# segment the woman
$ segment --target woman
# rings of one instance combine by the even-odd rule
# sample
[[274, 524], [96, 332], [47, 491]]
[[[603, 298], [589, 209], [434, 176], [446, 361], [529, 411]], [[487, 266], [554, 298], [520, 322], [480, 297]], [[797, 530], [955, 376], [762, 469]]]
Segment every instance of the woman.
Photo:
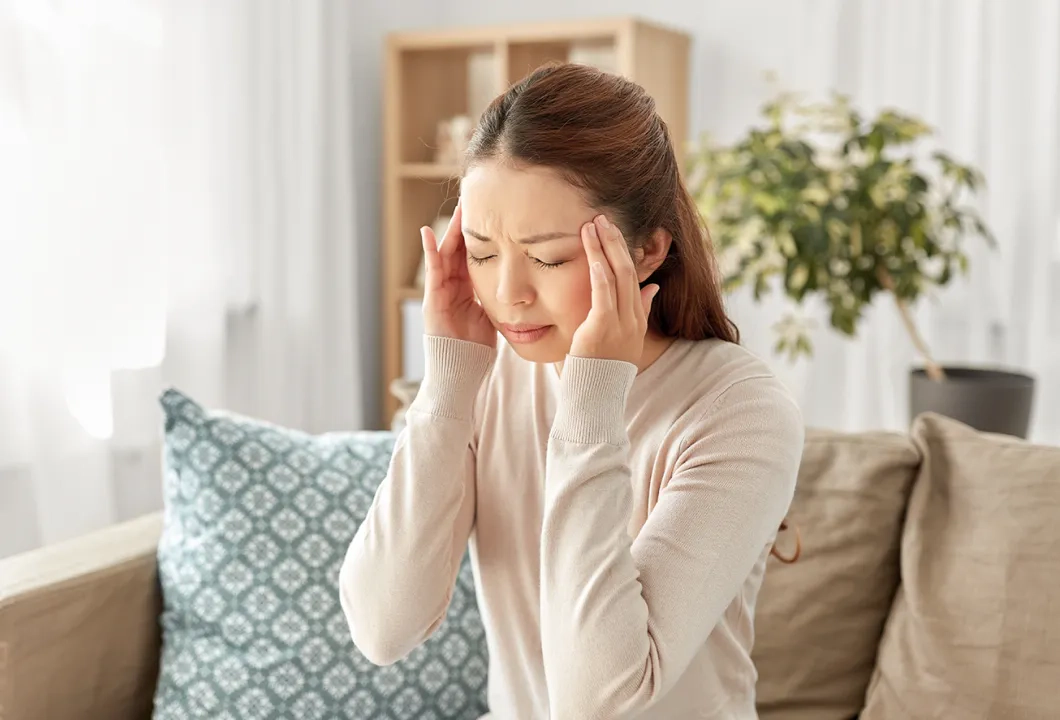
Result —
[[490, 655], [488, 699], [494, 719], [687, 718], [755, 719], [752, 614], [768, 554], [792, 497], [804, 437], [801, 416], [791, 397], [764, 364], [738, 345], [737, 330], [726, 315], [712, 257], [694, 205], [683, 184], [665, 125], [639, 85], [577, 64], [542, 67], [498, 97], [484, 113], [469, 147], [457, 210], [442, 241], [421, 229], [427, 269], [424, 303], [426, 368], [422, 386], [409, 411], [386, 478], [349, 549], [340, 577], [342, 605], [357, 647], [375, 664], [392, 664], [425, 640], [443, 621], [462, 554], [469, 543]]

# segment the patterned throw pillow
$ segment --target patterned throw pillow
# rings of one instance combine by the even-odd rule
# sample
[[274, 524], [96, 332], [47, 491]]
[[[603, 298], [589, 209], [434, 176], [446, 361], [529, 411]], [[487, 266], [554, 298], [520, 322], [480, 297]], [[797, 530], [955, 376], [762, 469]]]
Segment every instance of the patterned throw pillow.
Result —
[[340, 607], [337, 586], [340, 563], [386, 472], [395, 437], [385, 432], [307, 434], [203, 407], [173, 389], [161, 397], [165, 418], [165, 522], [157, 553], [164, 604], [162, 619], [163, 645], [154, 717], [163, 720], [308, 720], [440, 718], [476, 719], [486, 712], [487, 650], [466, 555], [446, 620], [433, 637], [402, 662], [386, 667], [373, 666], [354, 648]]

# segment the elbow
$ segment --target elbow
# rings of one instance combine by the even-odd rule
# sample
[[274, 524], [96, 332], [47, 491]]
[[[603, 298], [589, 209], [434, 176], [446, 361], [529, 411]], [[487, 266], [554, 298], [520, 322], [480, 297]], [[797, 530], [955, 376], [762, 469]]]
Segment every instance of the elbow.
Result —
[[549, 682], [550, 706], [550, 717], [558, 719], [597, 720], [624, 720], [635, 717], [640, 717], [646, 707], [654, 702], [649, 689], [643, 687], [633, 690], [619, 683], [609, 682], [597, 677], [591, 678], [579, 677], [576, 672], [568, 674], [566, 679], [556, 684]]
[[594, 667], [595, 663], [577, 662], [577, 657], [590, 657], [589, 653], [569, 652], [560, 657], [546, 658], [546, 673], [549, 695], [550, 717], [559, 720], [626, 720], [640, 717], [660, 700], [663, 692], [657, 657], [651, 656], [642, 661], [628, 658], [623, 662], [609, 663], [606, 668]]
[[353, 640], [357, 650], [372, 664], [381, 667], [392, 665], [403, 659], [409, 653], [401, 651], [394, 646], [387, 643], [385, 638], [370, 634], [358, 639], [357, 635], [353, 633]]
[[357, 651], [372, 664], [381, 667], [392, 665], [407, 656], [409, 651], [404, 649], [394, 642], [394, 638], [385, 632], [381, 632], [378, 626], [374, 627], [370, 624], [356, 623], [347, 616], [348, 625], [353, 643]]
[[579, 689], [581, 697], [558, 702], [556, 697], [551, 698], [550, 705], [550, 717], [558, 719], [597, 720], [615, 720], [635, 717], [636, 712], [624, 709], [616, 709], [623, 704], [602, 693], [595, 697], [586, 691], [585, 686]]
[[385, 666], [394, 664], [409, 654], [415, 645], [409, 645], [408, 639], [399, 635], [400, 629], [388, 613], [385, 600], [379, 597], [379, 588], [359, 577], [348, 558], [339, 571], [339, 590], [340, 602], [354, 646], [368, 661], [377, 666]]
[[551, 716], [558, 718], [577, 718], [580, 720], [614, 720], [618, 716], [611, 712], [603, 710], [606, 706], [603, 702], [587, 704], [583, 703], [569, 706], [569, 708], [560, 710]]

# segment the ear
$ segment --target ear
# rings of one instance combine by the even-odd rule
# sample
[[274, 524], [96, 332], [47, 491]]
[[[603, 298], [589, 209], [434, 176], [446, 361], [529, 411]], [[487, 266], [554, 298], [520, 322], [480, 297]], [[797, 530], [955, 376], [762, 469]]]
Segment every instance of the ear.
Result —
[[644, 282], [663, 262], [667, 256], [672, 242], [672, 236], [670, 232], [662, 228], [657, 228], [642, 247], [637, 249], [635, 258], [638, 278], [638, 282]]

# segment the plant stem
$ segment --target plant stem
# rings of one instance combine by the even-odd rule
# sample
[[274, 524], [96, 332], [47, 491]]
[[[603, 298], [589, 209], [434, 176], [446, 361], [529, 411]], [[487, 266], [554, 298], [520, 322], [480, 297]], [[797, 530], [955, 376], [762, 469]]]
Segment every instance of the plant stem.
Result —
[[914, 345], [924, 360], [926, 373], [931, 380], [941, 382], [945, 380], [946, 376], [941, 366], [934, 361], [926, 344], [917, 329], [908, 305], [895, 291], [893, 279], [887, 271], [881, 267], [877, 271], [882, 286], [889, 291], [894, 298], [902, 321]]

